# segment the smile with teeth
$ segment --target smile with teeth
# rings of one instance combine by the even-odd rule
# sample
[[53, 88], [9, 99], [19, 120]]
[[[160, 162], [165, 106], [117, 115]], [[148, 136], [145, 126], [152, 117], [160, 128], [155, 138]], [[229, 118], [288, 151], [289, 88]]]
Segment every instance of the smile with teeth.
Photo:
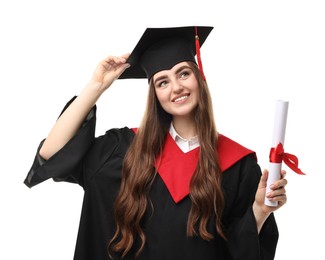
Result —
[[189, 94], [183, 96], [181, 96], [173, 100], [173, 102], [178, 103], [176, 102], [180, 102], [188, 98], [189, 96]]

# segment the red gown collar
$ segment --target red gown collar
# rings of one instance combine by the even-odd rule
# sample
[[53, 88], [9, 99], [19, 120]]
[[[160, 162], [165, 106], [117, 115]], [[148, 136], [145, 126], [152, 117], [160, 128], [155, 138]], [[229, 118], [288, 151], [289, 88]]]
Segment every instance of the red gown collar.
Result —
[[[168, 134], [161, 156], [158, 156], [155, 165], [158, 173], [164, 182], [175, 203], [179, 202], [189, 194], [189, 185], [199, 159], [199, 153], [200, 149], [199, 147], [186, 153], [181, 150], [173, 139], [170, 134]], [[242, 146], [228, 138], [222, 135], [219, 135], [217, 146], [217, 150], [219, 157], [220, 166], [223, 172], [229, 168], [242, 158], [247, 155], [254, 152]]]
[[[189, 194], [189, 185], [197, 164], [198, 163], [200, 147], [198, 147], [186, 153], [183, 152], [178, 146], [169, 133], [168, 133], [162, 153], [157, 158], [155, 162], [155, 166], [159, 174], [166, 186], [175, 203], [179, 202]], [[222, 172], [223, 172], [229, 168], [245, 156], [249, 154], [255, 154], [255, 152], [246, 148], [234, 141], [223, 135], [219, 134], [217, 145], [217, 152], [219, 156], [219, 161]], [[136, 132], [136, 128], [132, 130]]]

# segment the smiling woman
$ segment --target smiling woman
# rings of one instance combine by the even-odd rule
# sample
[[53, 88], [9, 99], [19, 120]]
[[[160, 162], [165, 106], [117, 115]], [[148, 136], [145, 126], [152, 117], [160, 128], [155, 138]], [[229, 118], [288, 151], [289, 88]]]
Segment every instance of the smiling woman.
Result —
[[[27, 186], [32, 187], [48, 179], [77, 183], [84, 188], [84, 198], [74, 260], [105, 259], [203, 259], [207, 260], [254, 259], [270, 260], [274, 258], [278, 237], [278, 231], [273, 212], [286, 203], [285, 187], [287, 183], [285, 178], [275, 181], [270, 192], [265, 195], [265, 188], [268, 175], [267, 169], [262, 175], [254, 152], [218, 132], [215, 126], [211, 98], [199, 58], [200, 47], [214, 28], [190, 26], [166, 28], [148, 28], [131, 54], [119, 57], [109, 56], [98, 64], [92, 78], [84, 89], [66, 105], [48, 136], [40, 144], [33, 164], [25, 180]], [[127, 127], [111, 129], [101, 136], [95, 138], [96, 102], [116, 79], [127, 79], [132, 78], [147, 78], [149, 83], [147, 104], [140, 128], [132, 129]], [[278, 207], [269, 207], [264, 204], [265, 196], [278, 203]]]
[[[187, 62], [182, 62], [177, 64], [171, 69], [158, 72], [153, 76], [153, 83], [158, 100], [160, 104], [165, 111], [173, 116], [173, 123], [175, 127], [176, 123], [178, 117], [183, 123], [185, 118], [189, 119], [189, 121], [194, 121], [193, 118], [195, 110], [198, 104], [199, 93], [199, 89], [198, 82], [194, 73], [195, 68], [191, 67], [191, 63]], [[191, 134], [192, 136], [196, 135], [195, 130], [195, 126], [196, 125], [192, 124], [193, 130]], [[189, 126], [187, 124], [187, 129]]]

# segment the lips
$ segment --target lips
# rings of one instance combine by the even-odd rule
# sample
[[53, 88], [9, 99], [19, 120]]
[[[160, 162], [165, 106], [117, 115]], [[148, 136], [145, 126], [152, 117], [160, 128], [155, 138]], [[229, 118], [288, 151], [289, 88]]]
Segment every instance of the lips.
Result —
[[188, 98], [190, 94], [184, 94], [186, 95], [182, 95], [177, 97], [172, 100], [172, 102], [179, 103], [177, 102], [181, 102]]

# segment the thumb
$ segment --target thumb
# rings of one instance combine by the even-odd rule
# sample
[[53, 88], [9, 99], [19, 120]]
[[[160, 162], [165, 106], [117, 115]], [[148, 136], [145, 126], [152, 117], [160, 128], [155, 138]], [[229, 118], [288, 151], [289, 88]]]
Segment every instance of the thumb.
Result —
[[119, 78], [124, 71], [131, 66], [130, 65], [129, 63], [124, 63], [123, 65], [122, 63], [116, 71], [117, 75], [116, 74], [116, 78]]
[[267, 169], [263, 170], [263, 171], [259, 184], [259, 188], [266, 188], [267, 184], [268, 174], [269, 173]]

